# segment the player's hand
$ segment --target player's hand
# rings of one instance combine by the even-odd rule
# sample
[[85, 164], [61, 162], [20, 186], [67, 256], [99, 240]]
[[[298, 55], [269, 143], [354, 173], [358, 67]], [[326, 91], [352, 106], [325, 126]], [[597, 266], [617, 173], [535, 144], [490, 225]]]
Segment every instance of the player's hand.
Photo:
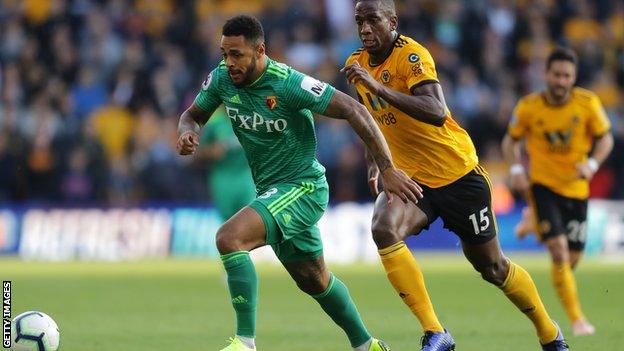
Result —
[[192, 131], [188, 131], [181, 134], [179, 138], [177, 144], [177, 150], [180, 155], [190, 155], [194, 153], [197, 149], [199, 145], [199, 136], [196, 132]]
[[352, 64], [344, 67], [339, 71], [345, 74], [349, 84], [361, 84], [369, 91], [374, 94], [378, 94], [379, 90], [381, 86], [365, 69], [361, 67], [357, 61]]
[[413, 180], [408, 177], [404, 172], [393, 167], [391, 167], [384, 170], [381, 174], [385, 192], [388, 197], [388, 203], [392, 202], [394, 196], [398, 196], [404, 203], [408, 203], [410, 201], [416, 204], [419, 199], [423, 197], [422, 192], [422, 188]]
[[375, 165], [373, 165], [368, 167], [368, 184], [371, 191], [371, 193], [375, 199], [376, 199], [379, 194], [379, 174], [380, 176], [379, 168]]
[[529, 187], [529, 182], [527, 176], [525, 172], [521, 172], [523, 173], [512, 174], [511, 177], [511, 188], [520, 194], [524, 194], [528, 191]]
[[583, 162], [585, 163], [580, 163], [576, 165], [577, 172], [579, 177], [583, 179], [590, 180], [592, 179], [597, 169], [597, 167], [593, 167], [588, 163], [590, 162]]

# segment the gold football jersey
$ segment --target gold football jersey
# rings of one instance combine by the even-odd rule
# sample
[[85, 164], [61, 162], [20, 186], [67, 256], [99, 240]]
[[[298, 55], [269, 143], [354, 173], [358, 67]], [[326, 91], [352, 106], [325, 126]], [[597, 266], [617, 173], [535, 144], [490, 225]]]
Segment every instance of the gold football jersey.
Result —
[[[360, 84], [356, 84], [358, 98], [366, 107], [372, 115], [383, 133], [390, 148], [395, 165], [417, 181], [427, 186], [435, 188], [449, 184], [460, 178], [476, 167], [478, 160], [474, 146], [467, 132], [456, 123], [447, 108], [447, 118], [445, 124], [439, 127], [421, 122], [401, 111], [379, 97], [374, 95]], [[391, 55], [381, 64], [374, 66], [370, 65], [368, 53], [363, 49], [356, 50], [346, 61], [347, 66], [357, 61], [376, 80], [386, 86], [405, 94], [411, 94], [412, 87], [438, 81], [434, 61], [428, 50], [409, 37], [401, 35], [396, 39]]]
[[563, 196], [579, 199], [586, 199], [589, 194], [589, 185], [588, 181], [579, 177], [576, 167], [578, 163], [585, 162], [591, 149], [594, 137], [600, 136], [608, 132], [610, 128], [610, 123], [598, 97], [590, 91], [577, 87], [572, 90], [570, 98], [564, 105], [558, 106], [549, 105], [542, 93], [536, 93], [525, 96], [516, 105], [513, 116], [508, 128], [509, 135], [516, 139], [524, 137], [530, 165], [529, 175], [531, 182], [538, 183], [548, 187], [553, 191]]

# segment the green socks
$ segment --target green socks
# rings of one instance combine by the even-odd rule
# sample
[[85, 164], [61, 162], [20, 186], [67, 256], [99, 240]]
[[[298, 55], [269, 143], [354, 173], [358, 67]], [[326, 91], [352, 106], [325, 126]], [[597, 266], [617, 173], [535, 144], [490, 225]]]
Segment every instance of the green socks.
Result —
[[[258, 287], [257, 277], [254, 265], [247, 251], [240, 251], [220, 256], [227, 274], [228, 285], [231, 297], [232, 304], [236, 313], [237, 323], [236, 335], [251, 338], [255, 338], [256, 324], [257, 287]], [[324, 311], [331, 317], [333, 321], [345, 331], [353, 348], [362, 345], [371, 339], [371, 335], [367, 331], [347, 288], [339, 279], [331, 275], [330, 282], [327, 288], [323, 293], [312, 296], [321, 306]]]
[[237, 323], [237, 328], [236, 335], [252, 338], [255, 338], [256, 324], [256, 307], [257, 303], [258, 287], [257, 277], [254, 265], [247, 251], [239, 251], [220, 256], [227, 274], [228, 285], [231, 297], [232, 304], [236, 313]]
[[334, 322], [344, 330], [348, 337], [352, 347], [357, 347], [367, 342], [371, 337], [364, 324], [354, 303], [349, 294], [347, 287], [337, 278], [332, 274], [330, 278], [330, 282], [327, 288], [323, 293], [316, 295], [311, 295], [321, 306], [324, 311], [331, 317]]

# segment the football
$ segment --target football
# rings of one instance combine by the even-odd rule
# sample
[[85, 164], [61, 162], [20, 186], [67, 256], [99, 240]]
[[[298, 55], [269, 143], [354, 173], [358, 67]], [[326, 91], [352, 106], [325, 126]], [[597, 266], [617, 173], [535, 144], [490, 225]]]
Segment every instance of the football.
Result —
[[60, 341], [60, 333], [56, 322], [49, 316], [44, 313], [36, 311], [28, 311], [17, 316], [13, 319], [12, 326], [12, 343], [11, 350], [18, 351], [54, 351], [58, 350]]

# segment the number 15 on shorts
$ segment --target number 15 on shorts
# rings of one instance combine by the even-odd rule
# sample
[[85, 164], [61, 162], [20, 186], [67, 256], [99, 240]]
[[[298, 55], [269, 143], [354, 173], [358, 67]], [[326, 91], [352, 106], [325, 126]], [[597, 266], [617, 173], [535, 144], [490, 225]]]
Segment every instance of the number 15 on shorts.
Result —
[[474, 213], [467, 217], [472, 223], [475, 235], [479, 235], [488, 229], [490, 225], [490, 219], [487, 214], [488, 210], [488, 206], [486, 206], [477, 213]]

